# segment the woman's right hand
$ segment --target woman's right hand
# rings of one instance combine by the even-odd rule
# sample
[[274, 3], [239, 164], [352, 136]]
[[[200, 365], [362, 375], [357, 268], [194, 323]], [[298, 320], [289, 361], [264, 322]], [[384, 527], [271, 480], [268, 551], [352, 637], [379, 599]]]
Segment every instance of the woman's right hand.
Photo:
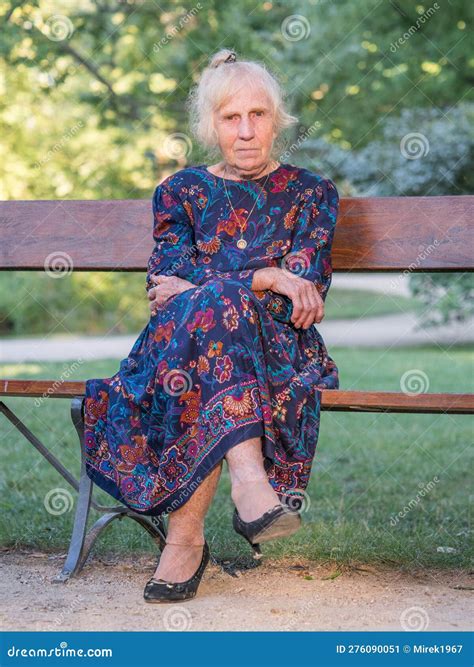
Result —
[[171, 297], [198, 286], [188, 280], [182, 279], [176, 276], [151, 275], [151, 281], [156, 284], [148, 292], [148, 297], [150, 301], [149, 306], [152, 315], [156, 314], [158, 308], [166, 302]]
[[324, 302], [314, 283], [299, 276], [284, 268], [272, 267], [272, 280], [270, 289], [291, 299], [293, 306], [291, 321], [296, 328], [302, 328], [307, 329], [315, 323], [319, 323], [324, 318]]

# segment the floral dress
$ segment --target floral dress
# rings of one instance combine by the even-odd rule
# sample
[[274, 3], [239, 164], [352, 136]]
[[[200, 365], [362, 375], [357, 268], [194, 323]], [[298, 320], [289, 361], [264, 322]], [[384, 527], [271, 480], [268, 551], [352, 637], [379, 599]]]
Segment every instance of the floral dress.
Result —
[[299, 510], [309, 479], [319, 433], [321, 389], [339, 388], [338, 369], [315, 325], [306, 330], [292, 325], [292, 300], [271, 290], [252, 291], [253, 272], [263, 267], [283, 267], [314, 283], [324, 301], [332, 278], [331, 251], [338, 209], [338, 193], [332, 181], [304, 168], [283, 163], [268, 175], [252, 180], [230, 180], [213, 175], [205, 165], [185, 167], [165, 179], [155, 188], [152, 199], [154, 249], [147, 265], [146, 290], [152, 288], [151, 274], [178, 276], [195, 285], [165, 301], [151, 317], [113, 377], [87, 380], [84, 414], [87, 475], [100, 487], [136, 512], [152, 515], [167, 514], [183, 505], [209, 473], [222, 461], [229, 449], [249, 438], [260, 437], [265, 468], [269, 481], [281, 500]]

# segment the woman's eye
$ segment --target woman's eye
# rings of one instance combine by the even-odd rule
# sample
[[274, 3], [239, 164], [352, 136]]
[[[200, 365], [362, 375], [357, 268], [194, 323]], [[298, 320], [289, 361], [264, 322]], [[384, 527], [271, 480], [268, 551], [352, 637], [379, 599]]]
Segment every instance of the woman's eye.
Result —
[[[238, 118], [238, 114], [235, 114], [231, 115], [225, 116], [225, 119], [231, 121], [237, 118]], [[265, 112], [263, 111], [256, 111], [258, 112], [254, 112], [254, 115], [261, 117], [265, 115]]]

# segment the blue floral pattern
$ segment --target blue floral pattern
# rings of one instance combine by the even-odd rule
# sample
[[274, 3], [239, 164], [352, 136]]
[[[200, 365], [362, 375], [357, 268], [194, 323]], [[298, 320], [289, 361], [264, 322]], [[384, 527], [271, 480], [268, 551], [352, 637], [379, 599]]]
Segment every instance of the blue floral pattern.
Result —
[[[288, 297], [269, 290], [251, 290], [254, 271], [266, 267], [283, 267], [314, 283], [325, 301], [332, 278], [331, 249], [337, 218], [339, 198], [334, 183], [309, 170], [282, 163], [267, 177], [235, 181], [214, 176], [204, 164], [181, 169], [156, 186], [152, 199], [154, 248], [148, 262], [145, 289], [152, 288], [151, 274], [174, 275], [190, 281], [194, 286], [166, 300], [150, 318], [114, 377], [86, 380], [85, 419], [86, 467], [88, 475], [100, 487], [137, 512], [154, 515], [171, 512], [180, 507], [232, 447], [249, 438], [261, 436], [266, 474], [280, 499], [298, 508], [308, 483], [319, 433], [321, 389], [338, 389], [339, 371], [316, 327], [298, 329], [291, 323], [292, 303]], [[235, 243], [242, 237], [248, 244], [243, 250]]]

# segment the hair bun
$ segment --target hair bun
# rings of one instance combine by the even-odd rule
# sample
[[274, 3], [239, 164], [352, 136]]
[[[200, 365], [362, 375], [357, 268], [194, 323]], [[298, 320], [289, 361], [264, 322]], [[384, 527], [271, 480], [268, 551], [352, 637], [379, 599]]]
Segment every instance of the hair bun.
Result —
[[210, 62], [209, 67], [216, 68], [223, 64], [226, 64], [236, 62], [237, 58], [236, 52], [232, 50], [227, 49], [223, 49], [215, 54], [212, 58]]

